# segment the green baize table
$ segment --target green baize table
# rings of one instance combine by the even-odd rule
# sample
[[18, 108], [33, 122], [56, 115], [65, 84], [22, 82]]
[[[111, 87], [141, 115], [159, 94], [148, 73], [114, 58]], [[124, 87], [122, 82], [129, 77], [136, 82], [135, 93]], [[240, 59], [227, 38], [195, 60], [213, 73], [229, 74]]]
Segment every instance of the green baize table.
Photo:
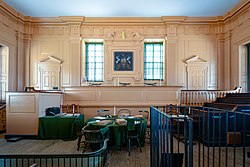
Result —
[[[109, 146], [117, 148], [119, 148], [122, 146], [126, 146], [127, 144], [126, 124], [124, 125], [117, 124], [114, 119], [110, 119], [114, 121], [112, 124], [105, 125], [99, 124], [98, 124], [94, 121], [96, 121], [95, 117], [85, 121], [88, 123], [93, 126], [109, 126], [110, 135], [108, 136], [110, 137]], [[141, 118], [143, 119], [139, 119], [137, 124], [136, 125], [136, 130], [137, 130], [139, 135], [139, 139], [141, 146], [144, 146], [145, 144], [146, 133], [147, 123], [147, 119]], [[108, 117], [107, 119], [109, 119]]]
[[69, 140], [73, 140], [77, 139], [78, 135], [77, 132], [83, 127], [84, 123], [84, 115], [80, 114], [66, 114], [68, 115], [56, 116], [48, 116], [40, 117], [39, 120], [38, 139], [58, 139]]

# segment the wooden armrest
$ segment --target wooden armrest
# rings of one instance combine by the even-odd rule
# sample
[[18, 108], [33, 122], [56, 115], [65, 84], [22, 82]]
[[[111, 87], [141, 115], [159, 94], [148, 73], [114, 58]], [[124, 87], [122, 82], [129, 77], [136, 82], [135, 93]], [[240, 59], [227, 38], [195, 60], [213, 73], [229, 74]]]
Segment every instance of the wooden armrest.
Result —
[[103, 147], [96, 151], [90, 152], [84, 152], [83, 155], [86, 156], [95, 156], [103, 152], [103, 150], [104, 152], [106, 148], [107, 150], [107, 143], [109, 140], [110, 139], [105, 139], [104, 142]]

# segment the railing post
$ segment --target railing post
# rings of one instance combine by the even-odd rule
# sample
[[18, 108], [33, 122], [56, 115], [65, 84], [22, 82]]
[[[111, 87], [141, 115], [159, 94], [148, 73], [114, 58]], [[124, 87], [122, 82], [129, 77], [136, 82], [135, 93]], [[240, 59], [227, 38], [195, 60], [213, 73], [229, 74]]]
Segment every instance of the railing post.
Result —
[[193, 136], [194, 138], [193, 130], [193, 120], [191, 121], [190, 119], [189, 121], [189, 127], [188, 125], [189, 129], [189, 167], [193, 167]]

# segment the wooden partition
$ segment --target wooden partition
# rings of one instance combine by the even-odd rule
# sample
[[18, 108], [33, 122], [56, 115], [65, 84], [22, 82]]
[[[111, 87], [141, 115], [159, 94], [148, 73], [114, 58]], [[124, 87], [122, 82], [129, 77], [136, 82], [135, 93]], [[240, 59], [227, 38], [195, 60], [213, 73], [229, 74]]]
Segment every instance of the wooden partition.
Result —
[[169, 104], [179, 104], [180, 100], [180, 96], [181, 86], [85, 86], [83, 87], [64, 87], [63, 91], [64, 93], [63, 104], [79, 104], [81, 109], [80, 110], [85, 116], [87, 118], [97, 114], [96, 111], [101, 108], [111, 110], [111, 113], [114, 114], [121, 108], [129, 108], [132, 112], [132, 114], [136, 114], [140, 110], [148, 110], [149, 112], [149, 107], [155, 105], [159, 106]]
[[62, 95], [61, 93], [51, 93], [29, 92], [7, 92], [6, 97], [7, 121], [6, 119], [7, 125], [7, 132], [6, 136], [18, 136], [29, 135], [34, 136], [32, 135], [37, 135], [38, 129], [38, 120], [40, 116], [45, 116], [45, 112], [46, 108], [51, 107], [59, 107], [61, 103], [61, 99]]

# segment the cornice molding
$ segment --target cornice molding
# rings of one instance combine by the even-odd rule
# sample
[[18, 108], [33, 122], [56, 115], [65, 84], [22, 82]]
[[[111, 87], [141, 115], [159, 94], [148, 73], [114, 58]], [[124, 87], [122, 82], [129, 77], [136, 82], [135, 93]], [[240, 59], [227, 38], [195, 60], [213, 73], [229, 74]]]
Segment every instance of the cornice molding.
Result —
[[93, 17], [86, 17], [84, 22], [83, 25], [84, 26], [92, 25], [99, 26], [113, 26], [114, 24], [117, 26], [164, 26], [164, 25], [160, 17], [111, 17], [99, 17], [101, 18]]
[[109, 25], [125, 26], [123, 25], [132, 26], [130, 25], [136, 26], [147, 25], [151, 26], [152, 25], [161, 26], [174, 24], [177, 25], [202, 24], [210, 25], [211, 24], [225, 23], [236, 17], [246, 10], [250, 8], [250, 0], [243, 0], [231, 10], [226, 13], [226, 14], [222, 16], [210, 17], [197, 17], [177, 16], [173, 16], [151, 17], [112, 17], [114, 18], [106, 17], [95, 17], [73, 16], [47, 17], [38, 17], [24, 16], [20, 13], [16, 11], [5, 3], [3, 0], [0, 0], [0, 6], [3, 12], [7, 14], [14, 19], [20, 20], [26, 23], [30, 22], [32, 26], [57, 26], [62, 25], [60, 26], [77, 25], [101, 25], [106, 26], [104, 25], [111, 26]]
[[13, 19], [22, 19], [20, 20], [24, 21], [25, 16], [20, 13], [16, 11], [8, 5], [2, 0], [0, 0], [0, 7], [4, 10], [1, 10], [5, 12], [9, 15], [8, 16], [15, 18]]
[[163, 16], [161, 17], [163, 22], [166, 24], [180, 24], [184, 22], [188, 17], [186, 16]]
[[60, 16], [62, 17], [58, 17], [64, 22], [65, 22], [70, 25], [80, 25], [84, 22], [85, 18], [84, 16]]
[[112, 25], [121, 26], [127, 25], [125, 26], [141, 26], [145, 25], [150, 26], [156, 26], [173, 25], [177, 25], [202, 24], [207, 24], [205, 25], [213, 24], [217, 24], [218, 20], [221, 20], [220, 17], [198, 17], [176, 16], [166, 16], [154, 18], [98, 18], [78, 17], [71, 16], [69, 17], [60, 17], [34, 18], [28, 19], [31, 21], [32, 25], [50, 26], [55, 25], [76, 25], [89, 26], [87, 25], [95, 26], [99, 25], [100, 26], [108, 26]]
[[158, 23], [162, 22], [160, 17], [98, 17], [100, 18], [94, 17], [86, 17], [85, 19], [85, 23]]
[[223, 16], [223, 20], [226, 21], [224, 20], [230, 19], [234, 17], [236, 17], [242, 13], [244, 11], [249, 8], [250, 4], [250, 0], [241, 0], [241, 2], [237, 5], [234, 7]]
[[66, 26], [68, 24], [65, 22], [63, 22], [61, 18], [57, 17], [30, 17], [32, 18], [28, 18], [30, 19], [26, 21], [30, 21], [33, 26], [39, 25], [40, 26], [55, 26], [62, 25]]

